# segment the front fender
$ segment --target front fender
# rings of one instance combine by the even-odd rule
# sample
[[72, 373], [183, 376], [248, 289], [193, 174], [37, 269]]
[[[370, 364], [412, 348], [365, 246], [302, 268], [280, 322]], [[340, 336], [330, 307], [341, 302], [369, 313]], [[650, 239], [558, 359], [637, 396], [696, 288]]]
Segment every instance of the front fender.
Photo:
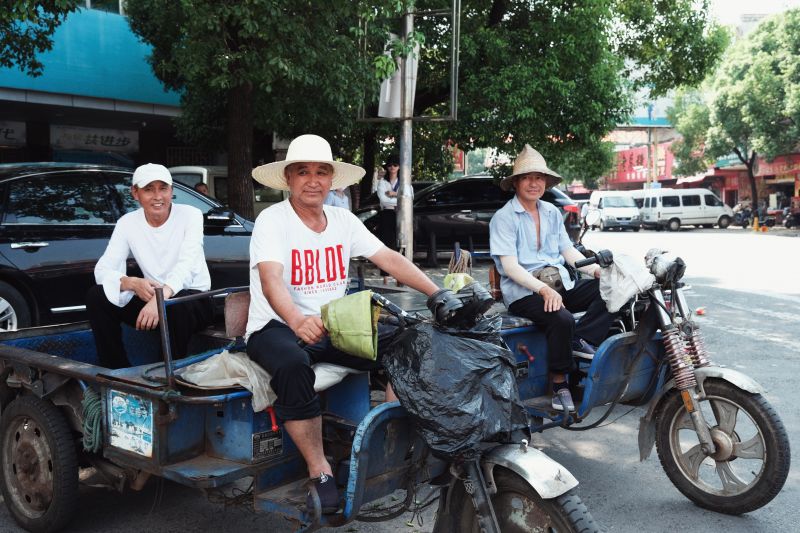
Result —
[[494, 466], [501, 466], [510, 470], [522, 477], [543, 499], [551, 499], [560, 496], [578, 485], [577, 479], [564, 467], [549, 457], [543, 452], [531, 446], [524, 447], [518, 444], [509, 444], [496, 447], [484, 455], [482, 460], [483, 472], [487, 482], [494, 486]]
[[[694, 370], [698, 385], [704, 395], [703, 385], [706, 379], [711, 378], [721, 379], [727, 381], [738, 388], [753, 394], [762, 394], [766, 391], [762, 386], [750, 377], [734, 369], [717, 366], [706, 366]], [[675, 387], [674, 379], [667, 382], [664, 387], [656, 393], [650, 402], [647, 413], [640, 420], [638, 440], [641, 462], [649, 457], [655, 442], [655, 414], [665, 394]]]

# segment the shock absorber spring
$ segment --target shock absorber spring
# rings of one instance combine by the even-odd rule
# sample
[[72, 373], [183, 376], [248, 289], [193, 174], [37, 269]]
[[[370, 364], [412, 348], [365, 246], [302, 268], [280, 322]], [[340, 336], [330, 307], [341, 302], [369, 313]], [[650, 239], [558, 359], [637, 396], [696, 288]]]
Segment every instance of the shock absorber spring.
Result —
[[711, 363], [704, 341], [698, 327], [692, 323], [691, 328], [685, 337], [686, 343], [685, 341], [686, 350], [690, 356], [694, 368], [709, 366]]
[[675, 327], [673, 327], [662, 331], [662, 335], [666, 353], [676, 385], [679, 390], [687, 390], [697, 385], [693, 370], [692, 359], [687, 352], [679, 330]]

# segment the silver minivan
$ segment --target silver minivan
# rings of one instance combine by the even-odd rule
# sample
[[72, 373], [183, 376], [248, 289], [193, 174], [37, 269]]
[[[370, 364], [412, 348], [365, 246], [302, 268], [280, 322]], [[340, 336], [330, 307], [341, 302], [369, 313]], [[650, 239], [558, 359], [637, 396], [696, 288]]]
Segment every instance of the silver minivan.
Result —
[[714, 192], [703, 188], [679, 189], [662, 188], [646, 190], [644, 194], [640, 211], [642, 215], [642, 223], [644, 227], [677, 231], [684, 225], [690, 225], [709, 228], [715, 225], [723, 229], [729, 227], [732, 217], [732, 211], [730, 207], [724, 204]]

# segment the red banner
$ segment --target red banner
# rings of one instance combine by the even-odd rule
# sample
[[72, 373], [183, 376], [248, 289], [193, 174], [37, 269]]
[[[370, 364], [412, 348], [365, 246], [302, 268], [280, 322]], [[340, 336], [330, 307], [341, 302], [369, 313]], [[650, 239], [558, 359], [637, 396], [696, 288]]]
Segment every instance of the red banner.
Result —
[[[616, 171], [606, 179], [606, 183], [619, 183], [642, 182], [647, 181], [648, 171], [653, 167], [649, 159], [647, 145], [617, 152], [617, 164]], [[674, 157], [669, 149], [671, 142], [658, 144], [657, 176], [658, 180], [672, 179], [672, 169]]]

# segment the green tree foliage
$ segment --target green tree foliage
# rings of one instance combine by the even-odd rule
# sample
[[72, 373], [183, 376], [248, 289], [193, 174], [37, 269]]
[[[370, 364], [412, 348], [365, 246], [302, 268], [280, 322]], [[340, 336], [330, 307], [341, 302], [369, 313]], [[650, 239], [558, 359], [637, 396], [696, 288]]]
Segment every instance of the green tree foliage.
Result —
[[68, 14], [76, 9], [77, 0], [49, 0], [39, 1], [5, 0], [0, 11], [0, 67], [17, 67], [31, 77], [41, 75], [43, 66], [36, 58], [37, 54], [50, 50], [52, 46], [51, 36], [57, 27], [61, 24]]
[[[631, 111], [631, 93], [646, 86], [655, 97], [679, 85], [698, 85], [723, 51], [725, 33], [709, 21], [707, 3], [690, 0], [653, 1], [649, 0], [538, 0], [463, 0], [462, 9], [458, 122], [443, 128], [444, 135], [464, 148], [491, 147], [515, 155], [526, 142], [537, 148], [555, 168], [590, 185], [613, 165], [613, 154], [603, 138], [620, 123], [625, 123]], [[440, 109], [447, 98], [448, 80], [440, 64], [426, 59], [446, 46], [446, 32], [437, 40], [430, 21], [417, 24], [426, 38], [417, 93], [417, 111], [430, 113]], [[436, 7], [447, 7], [445, 0]]]
[[[220, 2], [215, 0], [129, 0], [126, 7], [132, 30], [153, 47], [151, 63], [155, 73], [168, 87], [184, 91], [179, 129], [189, 140], [210, 144], [226, 139], [229, 173], [229, 195], [231, 206], [246, 216], [253, 216], [251, 171], [252, 163], [253, 128], [289, 137], [299, 133], [341, 133], [343, 124], [353, 123], [359, 99], [368, 81], [374, 81], [374, 66], [358, 52], [359, 39], [364, 35], [358, 24], [375, 17], [381, 13], [363, 1], [337, 2], [334, 7], [328, 0], [256, 0]], [[371, 29], [380, 30], [379, 24], [370, 24]]]
[[679, 102], [672, 111], [677, 129], [684, 137], [679, 158], [682, 171], [712, 162], [717, 158], [734, 153], [747, 168], [753, 205], [757, 205], [757, 193], [753, 169], [759, 156], [771, 161], [780, 154], [794, 151], [800, 138], [800, 73], [797, 58], [800, 53], [800, 10], [795, 9], [763, 21], [752, 33], [735, 44], [727, 53], [719, 69], [708, 82], [710, 89], [707, 93], [708, 111], [702, 110], [703, 102], [698, 95]]

